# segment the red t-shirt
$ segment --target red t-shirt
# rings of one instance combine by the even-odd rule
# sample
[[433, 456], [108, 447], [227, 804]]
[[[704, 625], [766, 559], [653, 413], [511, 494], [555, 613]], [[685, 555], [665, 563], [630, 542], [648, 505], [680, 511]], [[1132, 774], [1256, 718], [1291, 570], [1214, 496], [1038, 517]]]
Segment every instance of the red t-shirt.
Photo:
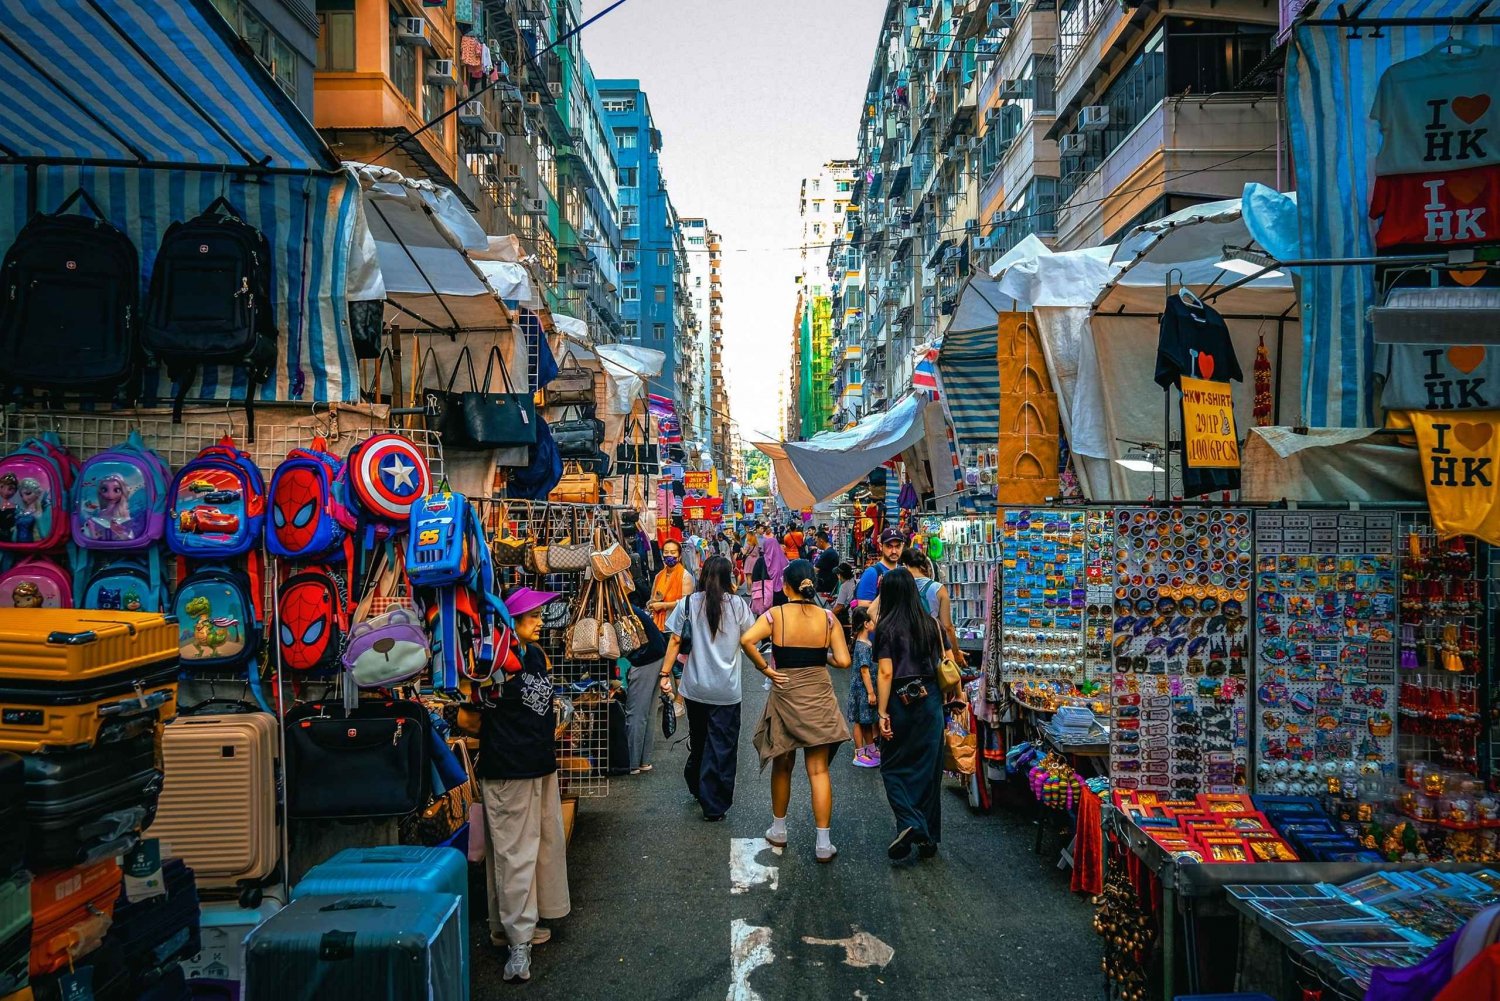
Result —
[[1456, 246], [1500, 240], [1500, 165], [1446, 172], [1379, 176], [1375, 179], [1369, 214], [1371, 218], [1380, 220], [1375, 243], [1382, 250], [1402, 245]]

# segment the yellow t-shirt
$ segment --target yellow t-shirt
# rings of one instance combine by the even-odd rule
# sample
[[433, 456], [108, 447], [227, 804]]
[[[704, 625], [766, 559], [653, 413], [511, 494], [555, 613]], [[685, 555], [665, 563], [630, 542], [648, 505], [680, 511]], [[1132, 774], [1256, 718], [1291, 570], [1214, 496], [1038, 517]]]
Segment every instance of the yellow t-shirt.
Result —
[[1409, 411], [1421, 456], [1422, 475], [1432, 517], [1440, 539], [1464, 534], [1500, 546], [1500, 410], [1456, 412]]

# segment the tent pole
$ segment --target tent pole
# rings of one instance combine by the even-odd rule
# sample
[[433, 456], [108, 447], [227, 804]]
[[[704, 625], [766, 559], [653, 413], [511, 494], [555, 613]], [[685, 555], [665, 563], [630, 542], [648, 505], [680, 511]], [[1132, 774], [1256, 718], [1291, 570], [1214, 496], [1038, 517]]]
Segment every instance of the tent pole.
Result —
[[1275, 380], [1273, 394], [1273, 424], [1280, 426], [1280, 395], [1282, 387], [1285, 319], [1278, 317], [1277, 324]]

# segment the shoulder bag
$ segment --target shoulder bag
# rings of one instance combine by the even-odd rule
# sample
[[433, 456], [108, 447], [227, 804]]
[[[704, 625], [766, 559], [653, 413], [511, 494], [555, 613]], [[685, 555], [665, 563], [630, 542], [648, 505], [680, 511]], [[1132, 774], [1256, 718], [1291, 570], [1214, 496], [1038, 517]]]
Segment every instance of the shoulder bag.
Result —
[[523, 568], [529, 573], [539, 576], [544, 576], [551, 572], [548, 559], [550, 547], [547, 543], [550, 520], [550, 505], [544, 505], [540, 518], [536, 520], [537, 527], [530, 533], [532, 537], [531, 546], [527, 549]]
[[605, 548], [596, 548], [608, 536], [603, 525], [596, 524], [595, 533], [596, 549], [591, 555], [591, 566], [595, 578], [601, 581], [606, 581], [618, 575], [628, 573], [631, 569], [630, 553], [620, 542], [615, 541]]
[[594, 404], [596, 400], [594, 372], [577, 364], [571, 352], [565, 355], [556, 376], [545, 385], [544, 396], [547, 406]]
[[564, 409], [563, 419], [549, 423], [549, 428], [562, 458], [589, 462], [596, 461], [605, 433], [604, 423], [598, 419], [584, 414], [575, 407]]
[[[499, 346], [491, 348], [482, 387], [461, 393], [460, 402], [464, 430], [475, 447], [487, 449], [535, 445], [537, 440], [537, 419], [533, 397], [528, 393], [518, 393], [512, 385], [506, 364]], [[504, 392], [491, 392], [491, 385], [497, 361]], [[472, 358], [470, 358], [470, 370], [472, 379]]]
[[596, 584], [591, 580], [586, 582], [577, 602], [577, 614], [568, 632], [566, 651], [568, 657], [574, 659], [592, 658], [598, 655], [599, 621], [589, 604]]
[[600, 503], [600, 476], [596, 473], [584, 472], [581, 465], [574, 460], [564, 464], [564, 474], [547, 498], [558, 503], [595, 504]]
[[628, 655], [647, 645], [648, 641], [644, 627], [632, 609], [620, 578], [615, 576], [614, 580], [604, 585], [613, 589], [612, 598], [616, 611], [616, 630], [622, 655]]
[[523, 536], [508, 535], [509, 518], [507, 509], [502, 508], [496, 532], [492, 539], [491, 546], [493, 562], [496, 566], [515, 567], [524, 567], [528, 565], [528, 557], [536, 541], [530, 532]]
[[565, 540], [546, 547], [546, 561], [549, 573], [581, 574], [591, 569], [592, 564], [591, 560], [594, 549], [592, 542], [575, 543]]
[[449, 435], [456, 431], [448, 425], [457, 412], [457, 395], [451, 391], [452, 378], [448, 380], [448, 389], [430, 387], [425, 383], [430, 364], [435, 373], [437, 386], [443, 385], [443, 375], [440, 363], [433, 347], [429, 345], [423, 353], [411, 387], [410, 406], [413, 410], [420, 409], [421, 426], [429, 432], [441, 435], [444, 444], [453, 447], [461, 447], [455, 442], [449, 442]]

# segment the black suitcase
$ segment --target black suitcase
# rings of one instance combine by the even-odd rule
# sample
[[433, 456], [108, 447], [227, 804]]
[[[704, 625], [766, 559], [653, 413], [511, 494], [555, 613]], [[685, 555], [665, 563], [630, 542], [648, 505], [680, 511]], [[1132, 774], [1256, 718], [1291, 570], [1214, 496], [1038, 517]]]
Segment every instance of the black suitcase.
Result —
[[164, 776], [157, 765], [156, 730], [126, 741], [86, 751], [25, 757], [26, 856], [29, 869], [37, 871], [74, 866], [130, 850], [138, 840], [140, 831], [153, 819]]
[[346, 715], [341, 704], [310, 703], [291, 709], [285, 717], [286, 774], [288, 815], [295, 819], [324, 819], [403, 816], [426, 806], [429, 788], [428, 711], [418, 703], [397, 700], [384, 702], [366, 701]]
[[20, 756], [9, 752], [0, 752], [0, 881], [23, 867], [25, 854], [26, 808], [24, 762]]
[[[137, 250], [125, 234], [108, 222], [88, 194], [80, 187], [53, 214], [37, 214], [21, 229], [0, 267], [0, 370], [6, 383], [17, 386], [110, 393], [129, 382], [137, 360], [139, 265]], [[75, 200], [82, 198], [97, 218], [64, 214]]]
[[180, 859], [172, 858], [164, 861], [161, 867], [166, 895], [135, 902], [126, 902], [123, 898], [117, 903], [108, 938], [119, 942], [130, 966], [138, 993], [145, 991], [150, 973], [170, 964], [196, 955], [201, 951], [199, 898], [193, 871]]

